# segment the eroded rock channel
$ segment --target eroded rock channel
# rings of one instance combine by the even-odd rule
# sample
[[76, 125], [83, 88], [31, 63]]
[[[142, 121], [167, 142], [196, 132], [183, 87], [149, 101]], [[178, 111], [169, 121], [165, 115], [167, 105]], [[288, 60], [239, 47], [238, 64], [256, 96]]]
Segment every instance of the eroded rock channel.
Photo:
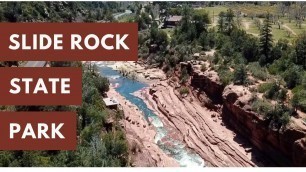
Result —
[[[166, 79], [157, 79], [150, 86], [139, 89], [129, 93], [143, 101], [150, 113], [155, 115], [150, 117], [148, 123], [154, 123], [154, 119], [159, 119], [163, 127], [167, 129], [167, 137], [160, 137], [161, 128], [155, 127], [156, 134], [155, 138], [160, 138], [156, 142], [166, 155], [175, 159], [175, 153], [169, 153], [170, 148], [175, 148], [180, 147], [195, 153], [201, 157], [205, 162], [205, 166], [305, 166], [306, 137], [306, 127], [293, 117], [289, 125], [281, 130], [274, 130], [269, 128], [263, 116], [252, 111], [251, 104], [252, 94], [248, 87], [234, 85], [230, 85], [223, 87], [219, 80], [218, 74], [212, 70], [201, 71], [199, 62], [190, 62], [180, 63], [181, 67], [188, 67], [190, 78], [186, 86], [190, 94], [182, 94], [180, 91], [181, 86], [178, 81], [178, 77], [174, 79], [176, 76]], [[135, 69], [136, 72], [141, 69]]]

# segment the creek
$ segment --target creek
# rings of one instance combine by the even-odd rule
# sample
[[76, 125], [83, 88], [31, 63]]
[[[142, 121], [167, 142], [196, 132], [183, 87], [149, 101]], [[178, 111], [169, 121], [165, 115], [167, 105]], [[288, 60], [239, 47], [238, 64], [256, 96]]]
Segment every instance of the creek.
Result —
[[[143, 100], [133, 95], [132, 93], [146, 88], [148, 85], [144, 83], [140, 82], [124, 77], [117, 71], [106, 65], [102, 63], [97, 63], [101, 75], [108, 78], [111, 84], [116, 86], [115, 89], [117, 92], [139, 108], [142, 112], [146, 120], [150, 121], [155, 128], [156, 128], [157, 134], [155, 137], [155, 143], [168, 155], [174, 158], [182, 167], [197, 166], [201, 167], [205, 166], [204, 160], [200, 156], [189, 149], [180, 141], [176, 140], [172, 138], [168, 134], [167, 128], [163, 124], [157, 115], [150, 109], [147, 106]], [[167, 144], [170, 142], [172, 144]]]

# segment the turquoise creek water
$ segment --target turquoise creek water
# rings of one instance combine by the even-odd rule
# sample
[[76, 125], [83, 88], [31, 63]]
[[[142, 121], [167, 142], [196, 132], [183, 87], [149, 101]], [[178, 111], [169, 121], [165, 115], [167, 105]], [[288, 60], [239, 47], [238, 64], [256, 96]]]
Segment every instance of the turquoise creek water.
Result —
[[[144, 83], [132, 80], [124, 77], [119, 74], [119, 72], [101, 63], [96, 64], [99, 68], [101, 74], [109, 79], [111, 84], [114, 85], [116, 84], [118, 86], [115, 89], [118, 93], [124, 97], [129, 101], [135, 105], [142, 111], [145, 118], [147, 121], [150, 117], [152, 125], [156, 128], [157, 134], [155, 137], [155, 143], [167, 154], [175, 159], [180, 165], [184, 167], [191, 166], [204, 166], [204, 162], [202, 158], [198, 154], [194, 153], [186, 148], [185, 145], [178, 141], [171, 138], [167, 134], [167, 128], [165, 128], [162, 122], [157, 115], [153, 113], [153, 111], [149, 109], [143, 100], [131, 94], [142, 89], [148, 86]], [[171, 142], [171, 147], [162, 140], [167, 140], [167, 142]]]

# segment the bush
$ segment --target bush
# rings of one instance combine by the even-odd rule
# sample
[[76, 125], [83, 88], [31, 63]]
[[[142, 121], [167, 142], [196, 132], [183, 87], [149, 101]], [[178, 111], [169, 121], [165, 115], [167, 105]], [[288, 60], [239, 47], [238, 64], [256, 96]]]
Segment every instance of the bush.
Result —
[[305, 89], [306, 88], [302, 85], [299, 85], [297, 86], [292, 89], [292, 93], [295, 94], [297, 94], [301, 91]]
[[286, 106], [282, 104], [276, 104], [274, 108], [273, 105], [265, 100], [264, 100], [257, 98], [253, 101], [252, 106], [252, 110], [258, 113], [259, 114], [264, 116], [265, 120], [268, 120], [269, 122], [269, 128], [276, 129], [280, 129], [280, 127], [285, 126], [290, 122], [290, 115], [292, 114], [292, 110], [290, 109]]
[[291, 66], [293, 67], [289, 67], [283, 74], [284, 81], [286, 82], [286, 86], [290, 89], [294, 88], [294, 87], [300, 83], [301, 77], [301, 71], [300, 67], [296, 66]]
[[282, 101], [286, 100], [287, 96], [288, 90], [284, 88], [281, 88], [281, 89], [278, 94], [277, 99]]
[[188, 94], [189, 94], [189, 89], [186, 87], [181, 87], [179, 91], [181, 95]]
[[268, 113], [272, 108], [272, 104], [265, 100], [264, 100], [257, 98], [253, 101], [252, 106], [252, 110], [261, 115], [265, 115], [264, 116], [268, 114]]
[[304, 112], [306, 112], [306, 92], [303, 88], [302, 90], [298, 90], [296, 93], [295, 92], [291, 101], [292, 106], [295, 108], [297, 108]]
[[229, 42], [225, 42], [225, 45], [224, 43], [221, 49], [220, 48], [221, 55], [229, 57], [232, 55], [233, 55], [234, 51], [233, 46], [231, 42], [232, 41], [227, 41]]
[[261, 67], [258, 62], [251, 62], [253, 63], [249, 63], [249, 66], [248, 64], [247, 68], [252, 75], [253, 76], [258, 79], [265, 81], [268, 77], [268, 72], [267, 74], [266, 69], [265, 67]]
[[258, 88], [257, 87], [259, 93], [264, 93], [272, 88], [272, 87], [274, 83], [263, 83], [259, 85]]
[[222, 65], [218, 67], [217, 70], [218, 74], [220, 78], [220, 80], [223, 86], [229, 85], [233, 80], [233, 74], [226, 65]]
[[189, 75], [187, 69], [184, 67], [181, 72], [180, 79], [182, 84], [186, 83], [188, 81], [189, 77]]
[[288, 69], [291, 65], [293, 65], [292, 59], [296, 58], [295, 57], [295, 55], [291, 53], [286, 53], [288, 54], [283, 54], [283, 57], [279, 58], [281, 59], [274, 60], [274, 61], [270, 66], [269, 64], [268, 71], [271, 72], [269, 73], [274, 75], [282, 73]]
[[274, 83], [264, 83], [258, 86], [258, 92], [263, 93], [266, 98], [276, 100], [282, 100], [282, 101], [286, 99], [287, 95], [287, 90], [283, 88], [280, 87], [277, 83], [273, 82]]
[[247, 60], [243, 57], [241, 53], [234, 53], [231, 58], [234, 60], [231, 60], [231, 61], [233, 65], [238, 64], [247, 64]]
[[285, 126], [290, 122], [290, 116], [292, 113], [291, 109], [282, 104], [276, 104], [274, 108], [271, 110], [265, 115], [265, 119], [270, 121], [269, 128], [276, 129], [280, 129], [280, 127]]
[[233, 80], [233, 73], [229, 71], [230, 72], [226, 72], [224, 71], [220, 73], [219, 72], [220, 80], [223, 86], [229, 85]]
[[170, 80], [173, 82], [178, 82], [178, 78], [177, 78], [173, 76], [172, 76]]
[[96, 87], [102, 95], [104, 93], [108, 91], [109, 91], [109, 85], [110, 85], [109, 81], [106, 77], [98, 76], [99, 77], [95, 78], [94, 82]]
[[201, 71], [203, 72], [207, 70], [207, 69], [205, 64], [202, 64], [201, 67]]
[[219, 54], [217, 53], [216, 52], [212, 58], [211, 63], [216, 64], [217, 64], [222, 60]]
[[272, 83], [271, 87], [265, 92], [264, 96], [269, 99], [275, 99], [277, 97], [278, 93], [279, 89], [280, 91], [280, 86], [274, 82], [275, 83]]
[[147, 46], [143, 46], [139, 48], [139, 53], [138, 54], [140, 58], [144, 58], [144, 59], [148, 57], [149, 53], [149, 48]]

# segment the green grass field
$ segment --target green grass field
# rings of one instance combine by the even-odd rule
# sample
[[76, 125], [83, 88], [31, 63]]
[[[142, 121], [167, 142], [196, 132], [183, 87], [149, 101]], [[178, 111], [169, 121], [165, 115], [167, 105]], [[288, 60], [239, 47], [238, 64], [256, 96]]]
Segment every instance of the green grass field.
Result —
[[215, 22], [216, 22], [218, 16], [221, 11], [225, 12], [229, 9], [225, 6], [217, 6], [213, 7], [209, 7], [199, 8], [195, 9], [195, 13], [201, 14], [204, 13], [208, 13], [208, 14], [210, 18], [212, 23]]
[[206, 13], [205, 12], [209, 14], [210, 17], [214, 16], [218, 16], [220, 12], [224, 11], [225, 13], [228, 9], [228, 7], [222, 6], [217, 6], [213, 7], [207, 7], [199, 9], [194, 10], [198, 13], [204, 13], [202, 12]]
[[249, 27], [246, 31], [249, 33], [256, 35], [258, 35], [260, 32], [256, 25], [255, 24], [251, 22], [249, 25]]
[[[240, 11], [245, 14], [247, 16], [242, 18], [242, 24], [241, 28], [246, 30], [248, 34], [249, 33], [252, 34], [257, 37], [260, 32], [256, 25], [255, 26], [254, 20], [251, 19], [251, 16], [261, 16], [269, 12], [270, 13], [276, 15], [280, 15], [277, 10], [277, 5], [271, 6], [267, 4], [268, 5], [241, 5], [223, 6], [207, 7], [196, 9], [195, 10], [196, 13], [208, 13], [211, 19], [212, 24], [214, 21], [214, 26], [215, 26], [218, 19], [218, 16], [221, 11], [225, 12], [230, 8], [234, 10], [234, 12], [239, 11]], [[278, 29], [278, 25], [273, 23], [272, 28], [272, 32], [274, 41], [278, 41], [280, 39], [287, 39], [290, 41], [294, 40], [298, 35], [306, 31], [306, 20], [302, 22], [302, 26], [300, 29], [297, 25], [296, 27], [296, 23], [293, 19], [290, 23], [287, 17], [280, 17], [278, 20], [283, 23], [282, 24], [281, 29]], [[291, 33], [289, 38], [287, 32]], [[265, 20], [262, 18], [260, 18], [260, 20]]]
[[[291, 37], [288, 37], [287, 30], [284, 28], [282, 26], [280, 30], [278, 27], [278, 25], [272, 25], [272, 33], [274, 41], [278, 41], [280, 39], [288, 39], [290, 41], [294, 39], [295, 37], [296, 39], [296, 35], [295, 35], [291, 33], [290, 36]], [[260, 33], [260, 30], [258, 28], [254, 23], [254, 21], [250, 20], [246, 21], [250, 24], [247, 25], [249, 25], [248, 29], [245, 27], [243, 27], [247, 32], [248, 33], [252, 34], [256, 36], [257, 34], [257, 37]]]
[[288, 36], [285, 29], [281, 28], [280, 30], [278, 27], [279, 26], [273, 25], [272, 28], [272, 33], [274, 41], [276, 41], [280, 39], [288, 39], [290, 41], [297, 36], [294, 35], [292, 33], [289, 38]]
[[292, 23], [287, 23], [285, 24], [289, 27], [298, 35], [306, 31], [306, 24], [302, 24], [302, 26], [300, 29], [297, 25], [296, 27], [296, 23], [294, 22], [290, 22]]
[[263, 14], [268, 12], [271, 13], [276, 13], [277, 11], [277, 7], [275, 6], [263, 5], [257, 6], [259, 5], [253, 5], [247, 4], [249, 5], [236, 5], [229, 7], [231, 8], [235, 11], [240, 11], [245, 14], [249, 15], [254, 14], [254, 15]]

